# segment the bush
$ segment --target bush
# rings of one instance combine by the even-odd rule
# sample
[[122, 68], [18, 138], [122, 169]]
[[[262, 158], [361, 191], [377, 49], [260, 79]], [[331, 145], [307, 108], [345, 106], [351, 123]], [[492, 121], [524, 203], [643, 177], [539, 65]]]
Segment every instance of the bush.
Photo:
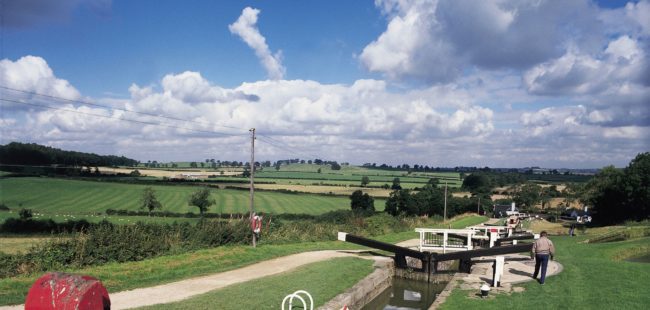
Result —
[[10, 211], [10, 209], [6, 204], [2, 203], [0, 203], [0, 211]]
[[[231, 244], [250, 244], [251, 236], [248, 215], [239, 215], [228, 220], [218, 219], [202, 219], [194, 224], [187, 223], [161, 224], [139, 222], [135, 224], [119, 225], [104, 221], [94, 224], [83, 221], [69, 221], [65, 223], [56, 223], [52, 221], [26, 220], [12, 218], [5, 221], [1, 228], [14, 232], [53, 231], [80, 231], [73, 235], [67, 234], [41, 245], [32, 248], [25, 254], [6, 255], [0, 253], [0, 278], [11, 277], [17, 275], [118, 262], [137, 261], [162, 255], [181, 253], [199, 249]], [[335, 240], [338, 230], [364, 236], [370, 236], [410, 230], [416, 227], [430, 224], [430, 220], [419, 217], [394, 217], [381, 212], [365, 218], [349, 210], [338, 210], [319, 215], [264, 215], [260, 242], [269, 243], [281, 243]]]
[[31, 209], [26, 209], [24, 208], [19, 211], [19, 213], [20, 219], [23, 220], [31, 219], [33, 217], [33, 213]]
[[166, 254], [177, 253], [229, 244], [236, 244], [249, 243], [251, 236], [247, 218], [225, 221], [203, 220], [194, 225], [188, 223], [178, 224], [148, 224], [140, 222], [132, 225], [118, 225], [105, 221], [92, 225], [76, 234], [71, 238], [60, 238], [29, 250], [26, 254], [6, 255], [0, 255], [0, 277], [8, 277], [35, 272], [61, 269], [69, 267], [79, 267], [103, 264], [110, 262], [119, 262], [138, 261]]
[[57, 223], [50, 219], [44, 220], [35, 220], [31, 218], [22, 218], [7, 218], [0, 227], [0, 232], [7, 233], [25, 234], [38, 233], [55, 233], [76, 232], [87, 229], [91, 224], [87, 221], [83, 219], [81, 220], [70, 220], [61, 223]]

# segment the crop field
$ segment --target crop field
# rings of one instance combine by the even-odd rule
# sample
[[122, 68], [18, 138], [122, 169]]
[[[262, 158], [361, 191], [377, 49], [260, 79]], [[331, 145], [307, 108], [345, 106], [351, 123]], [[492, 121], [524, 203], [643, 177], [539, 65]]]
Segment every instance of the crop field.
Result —
[[380, 182], [392, 182], [395, 177], [399, 178], [401, 182], [412, 183], [427, 183], [432, 178], [439, 178], [441, 182], [448, 181], [447, 182], [460, 180], [458, 174], [452, 175], [448, 174], [442, 175], [421, 175], [416, 176], [410, 175], [404, 175], [405, 173], [401, 172], [398, 174], [383, 174], [390, 171], [385, 171], [380, 174], [374, 171], [370, 171], [366, 173], [347, 174], [332, 172], [321, 172], [323, 173], [311, 172], [285, 171], [273, 171], [267, 169], [256, 173], [256, 178], [275, 178], [280, 179], [284, 178], [293, 179], [333, 180], [354, 181], [360, 182], [363, 176], [367, 176], [371, 181]]
[[[279, 185], [290, 185], [280, 189], [288, 189], [294, 185], [317, 186], [324, 186], [359, 187], [363, 176], [369, 177], [369, 187], [380, 187], [392, 184], [394, 178], [399, 178], [403, 189], [411, 189], [423, 187], [432, 178], [437, 178], [440, 184], [447, 183], [448, 187], [457, 188], [462, 184], [459, 173], [451, 172], [414, 172], [409, 174], [405, 171], [371, 169], [354, 166], [343, 166], [341, 170], [331, 170], [330, 165], [300, 164], [292, 164], [290, 165], [283, 165], [279, 171], [272, 167], [266, 167], [256, 172], [255, 179], [261, 183], [273, 183]], [[216, 170], [205, 168], [188, 168], [184, 166], [174, 169], [162, 168], [139, 168], [141, 175], [157, 178], [173, 178], [183, 174], [190, 175], [194, 178], [227, 183], [231, 185], [237, 183], [245, 184], [249, 182], [248, 178], [241, 177], [242, 168], [220, 168]], [[130, 173], [133, 168], [117, 168], [101, 167], [100, 172], [109, 174], [118, 173]], [[347, 193], [355, 190], [340, 189], [336, 191], [325, 189], [310, 188], [307, 192], [320, 193], [336, 193], [340, 192]], [[382, 192], [378, 197], [388, 197], [387, 193]]]
[[32, 247], [49, 241], [55, 239], [54, 237], [0, 237], [0, 253], [13, 254], [21, 252], [25, 252]]
[[[27, 177], [23, 178], [6, 178], [0, 179], [0, 202], [5, 204], [13, 210], [24, 208], [32, 209], [35, 213], [52, 214], [87, 215], [99, 214], [109, 209], [138, 210], [141, 196], [146, 185], [123, 184], [117, 183]], [[289, 194], [270, 192], [257, 192], [255, 196], [255, 208], [258, 212], [319, 214], [334, 210], [349, 208], [349, 199], [345, 197], [332, 197], [304, 194]], [[163, 204], [163, 210], [182, 213], [189, 212], [198, 213], [198, 208], [188, 205], [187, 201], [190, 194], [199, 188], [192, 186], [161, 186], [152, 186], [158, 199]], [[208, 212], [215, 213], [246, 213], [249, 209], [249, 191], [220, 189], [214, 189], [211, 196], [216, 202]], [[376, 203], [377, 209], [383, 209], [383, 204]]]

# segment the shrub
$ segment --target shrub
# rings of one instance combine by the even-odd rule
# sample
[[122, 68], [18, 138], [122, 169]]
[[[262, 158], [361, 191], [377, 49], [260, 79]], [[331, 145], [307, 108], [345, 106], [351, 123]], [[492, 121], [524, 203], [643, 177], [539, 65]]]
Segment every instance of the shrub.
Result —
[[2, 203], [0, 203], [0, 211], [10, 211], [10, 209], [6, 204]]
[[130, 225], [118, 225], [105, 221], [92, 225], [76, 234], [71, 238], [60, 238], [30, 249], [26, 254], [6, 255], [0, 255], [0, 277], [8, 277], [35, 272], [62, 269], [66, 267], [79, 267], [117, 262], [137, 261], [166, 254], [183, 252], [228, 244], [238, 244], [250, 242], [250, 230], [247, 219], [236, 219], [225, 221], [203, 220], [194, 225], [188, 223], [178, 224], [149, 224], [140, 222]]

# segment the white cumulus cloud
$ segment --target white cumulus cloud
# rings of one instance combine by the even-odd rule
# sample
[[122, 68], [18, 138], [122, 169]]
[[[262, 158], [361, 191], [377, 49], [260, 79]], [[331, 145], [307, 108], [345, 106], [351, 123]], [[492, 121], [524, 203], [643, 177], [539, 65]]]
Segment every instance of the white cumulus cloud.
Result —
[[[0, 85], [10, 89], [2, 89], [3, 94], [10, 98], [24, 98], [33, 97], [28, 93], [37, 93], [72, 100], [80, 99], [80, 94], [78, 90], [72, 86], [68, 81], [55, 76], [52, 70], [43, 58], [35, 56], [24, 56], [15, 61], [7, 59], [0, 60]], [[19, 90], [24, 92], [14, 91]]]
[[243, 9], [242, 13], [236, 22], [232, 23], [228, 27], [231, 33], [235, 34], [241, 38], [248, 46], [252, 48], [267, 72], [268, 76], [272, 79], [283, 79], [286, 70], [281, 63], [281, 51], [279, 51], [274, 54], [271, 52], [264, 36], [259, 31], [257, 24], [258, 16], [261, 10], [248, 7]]

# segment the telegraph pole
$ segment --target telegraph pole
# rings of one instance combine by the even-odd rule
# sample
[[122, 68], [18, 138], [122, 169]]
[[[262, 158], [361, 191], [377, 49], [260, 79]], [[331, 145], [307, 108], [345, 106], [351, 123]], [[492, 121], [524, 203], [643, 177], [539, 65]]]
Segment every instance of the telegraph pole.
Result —
[[448, 221], [447, 220], [447, 182], [445, 182], [445, 186], [444, 203], [444, 222]]
[[251, 225], [252, 239], [252, 243], [253, 247], [256, 247], [256, 235], [254, 231], [252, 226], [253, 222], [254, 210], [254, 174], [255, 170], [254, 150], [255, 132], [255, 128], [251, 128], [249, 131], [251, 132], [251, 149], [250, 172], [250, 217]]

